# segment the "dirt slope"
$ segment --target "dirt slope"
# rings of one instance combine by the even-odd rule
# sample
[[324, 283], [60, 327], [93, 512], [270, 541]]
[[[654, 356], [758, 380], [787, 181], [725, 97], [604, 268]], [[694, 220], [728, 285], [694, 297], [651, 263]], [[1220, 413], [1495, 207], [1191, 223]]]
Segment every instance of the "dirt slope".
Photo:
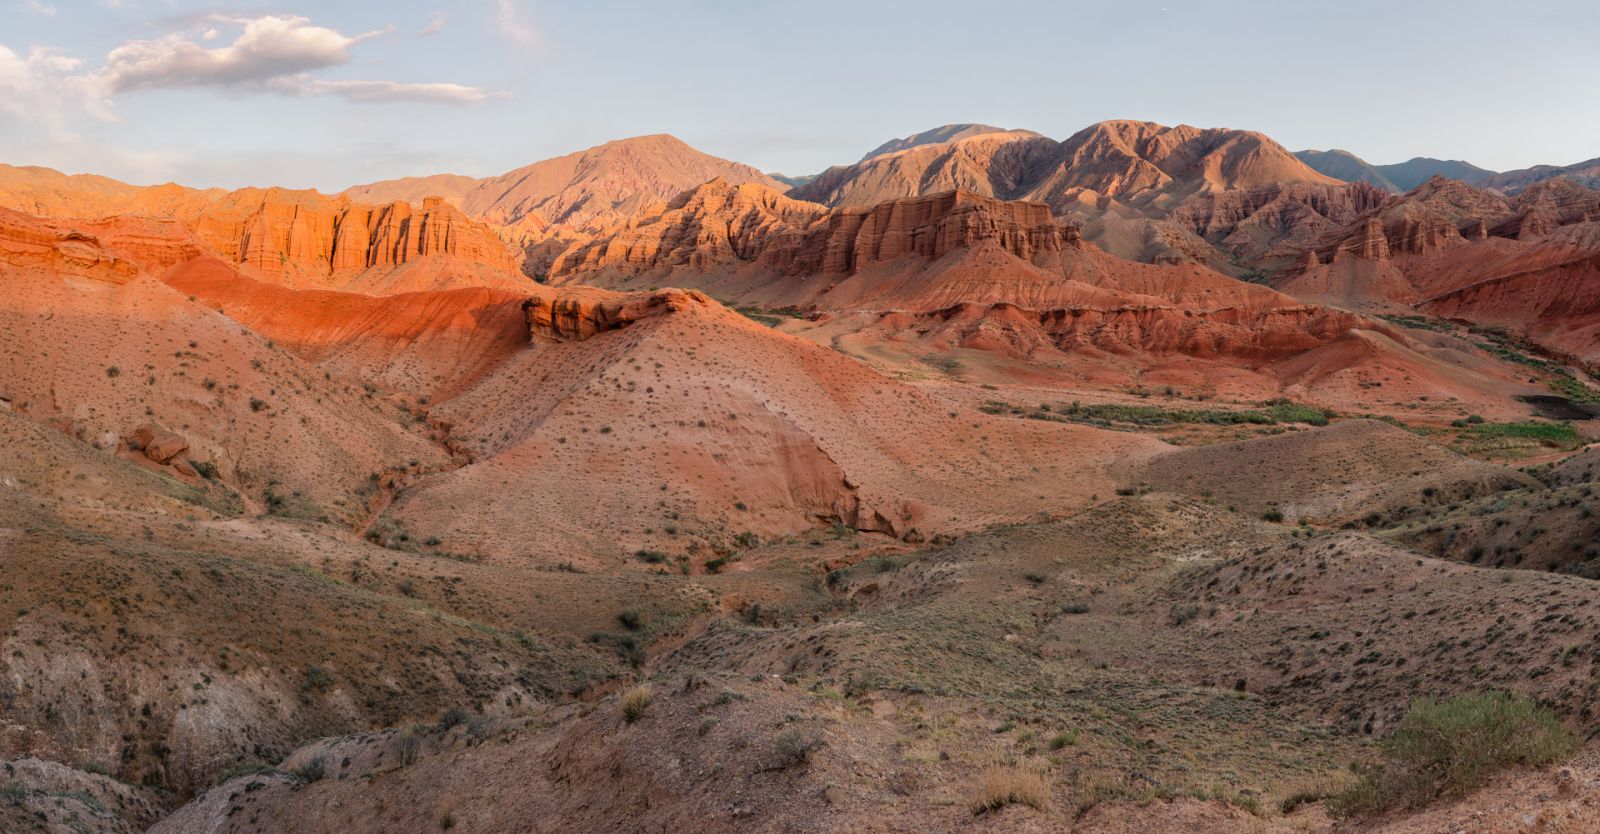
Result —
[[[530, 311], [530, 346], [466, 392], [434, 410], [435, 415], [472, 432], [460, 439], [478, 463], [427, 482], [404, 496], [388, 515], [415, 535], [433, 535], [494, 557], [577, 558], [651, 548], [692, 555], [697, 564], [729, 551], [731, 535], [745, 530], [763, 537], [825, 523], [901, 537], [989, 522], [1072, 505], [1110, 484], [1097, 470], [1113, 456], [1137, 455], [1154, 445], [1139, 438], [1070, 427], [1032, 426], [965, 413], [811, 343], [773, 332], [695, 293], [667, 291], [621, 299], [579, 293], [538, 302]], [[1073, 449], [1073, 479], [1040, 449]]]

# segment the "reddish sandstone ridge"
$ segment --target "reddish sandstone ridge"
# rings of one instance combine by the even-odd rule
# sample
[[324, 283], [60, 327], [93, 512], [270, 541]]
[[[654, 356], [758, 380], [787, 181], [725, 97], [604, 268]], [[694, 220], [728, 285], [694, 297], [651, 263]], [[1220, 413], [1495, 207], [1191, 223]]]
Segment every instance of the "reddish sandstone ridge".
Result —
[[1268, 256], [1277, 249], [1307, 245], [1319, 236], [1344, 225], [1381, 205], [1387, 195], [1366, 183], [1348, 185], [1298, 182], [1203, 194], [1182, 203], [1170, 213], [1168, 218], [1239, 260], [1251, 262]]
[[97, 236], [77, 229], [62, 229], [60, 225], [0, 208], [0, 263], [12, 269], [36, 270], [69, 277], [124, 284], [138, 275], [138, 266], [110, 251]]
[[1132, 263], [1083, 245], [1076, 228], [1056, 222], [1045, 204], [995, 200], [964, 191], [893, 201], [866, 209], [825, 210], [746, 187], [712, 183], [687, 196], [661, 215], [632, 224], [613, 238], [598, 240], [558, 264], [557, 282], [635, 286], [644, 281], [706, 287], [726, 296], [754, 298], [769, 305], [810, 306], [818, 311], [910, 314], [910, 318], [881, 317], [872, 325], [963, 330], [956, 343], [1009, 344], [1005, 350], [1027, 352], [1025, 345], [1044, 341], [1063, 349], [1089, 345], [1118, 352], [1173, 351], [1213, 355], [1307, 349], [1359, 323], [1355, 317], [1306, 306], [1262, 286], [1246, 284], [1193, 264], [1168, 266]]
[[108, 245], [144, 269], [157, 273], [206, 251], [242, 268], [248, 275], [296, 288], [322, 288], [381, 293], [468, 286], [524, 287], [528, 282], [520, 276], [513, 253], [489, 227], [470, 219], [440, 198], [424, 198], [418, 207], [404, 201], [372, 206], [314, 192], [284, 189], [198, 190], [169, 185], [141, 188], [98, 177], [68, 176], [46, 169], [0, 168], [0, 192], [6, 206], [76, 227], [102, 228]]
[[660, 209], [567, 249], [553, 261], [548, 272], [554, 282], [574, 273], [607, 270], [637, 273], [668, 267], [703, 269], [785, 256], [768, 252], [778, 247], [777, 241], [800, 237], [828, 211], [822, 206], [789, 199], [773, 189], [759, 183], [734, 183], [718, 178], [691, 189]]
[[753, 264], [786, 275], [849, 275], [871, 264], [910, 255], [931, 260], [986, 241], [1026, 262], [1057, 252], [1077, 239], [1074, 230], [1054, 224], [1047, 205], [998, 201], [964, 191], [885, 203], [871, 208], [830, 211], [819, 205], [792, 200], [752, 183], [735, 186], [716, 179], [682, 196], [664, 211], [569, 251], [552, 265], [553, 280], [590, 272], [647, 273], [681, 269], [696, 271]]
[[460, 285], [517, 286], [522, 284], [511, 253], [487, 227], [466, 218], [460, 211], [437, 198], [427, 198], [419, 209], [403, 201], [374, 207], [308, 192], [249, 189], [202, 207], [180, 209], [178, 216], [190, 223], [203, 246], [252, 273], [286, 286], [375, 291], [437, 289]]
[[1315, 224], [1321, 231], [1283, 238], [1256, 262], [1279, 271], [1273, 285], [1299, 298], [1358, 309], [1418, 309], [1427, 314], [1510, 328], [1554, 351], [1588, 362], [1600, 360], [1600, 304], [1593, 278], [1600, 253], [1600, 193], [1561, 178], [1535, 184], [1512, 197], [1437, 176], [1404, 195], [1392, 197], [1339, 225]]
[[643, 295], [616, 296], [596, 293], [572, 292], [551, 296], [534, 296], [523, 303], [523, 311], [532, 337], [571, 341], [583, 341], [598, 333], [623, 327], [641, 320], [687, 310], [692, 307], [714, 305], [713, 301], [702, 292], [671, 289]]

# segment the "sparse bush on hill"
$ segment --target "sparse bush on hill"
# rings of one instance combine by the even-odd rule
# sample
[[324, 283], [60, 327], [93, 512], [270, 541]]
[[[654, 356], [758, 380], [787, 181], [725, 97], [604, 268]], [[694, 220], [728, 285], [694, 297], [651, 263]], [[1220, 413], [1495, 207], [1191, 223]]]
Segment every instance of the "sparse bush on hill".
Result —
[[779, 734], [774, 740], [774, 751], [777, 761], [774, 769], [783, 769], [799, 766], [808, 763], [813, 753], [823, 745], [824, 739], [819, 733], [802, 731], [798, 728], [791, 728]]
[[1022, 804], [1042, 811], [1049, 806], [1050, 785], [1046, 775], [1038, 770], [994, 765], [985, 769], [980, 778], [970, 802], [973, 814], [981, 814], [1000, 809], [1011, 804]]
[[326, 762], [323, 756], [319, 755], [314, 757], [303, 766], [292, 772], [303, 781], [308, 783], [320, 781], [325, 776], [326, 768]]
[[395, 735], [391, 743], [391, 751], [402, 767], [414, 764], [420, 755], [422, 744], [422, 735], [413, 729]]
[[618, 702], [621, 714], [625, 722], [630, 724], [635, 722], [644, 716], [653, 700], [653, 691], [648, 684], [642, 684], [625, 691]]
[[1364, 816], [1399, 808], [1420, 808], [1439, 798], [1462, 795], [1483, 784], [1498, 771], [1517, 765], [1545, 765], [1565, 758], [1577, 749], [1577, 739], [1552, 713], [1519, 696], [1498, 692], [1464, 694], [1447, 700], [1420, 699], [1412, 704], [1395, 733], [1382, 743], [1384, 762], [1364, 769], [1360, 781], [1330, 801], [1330, 809], [1342, 816]]

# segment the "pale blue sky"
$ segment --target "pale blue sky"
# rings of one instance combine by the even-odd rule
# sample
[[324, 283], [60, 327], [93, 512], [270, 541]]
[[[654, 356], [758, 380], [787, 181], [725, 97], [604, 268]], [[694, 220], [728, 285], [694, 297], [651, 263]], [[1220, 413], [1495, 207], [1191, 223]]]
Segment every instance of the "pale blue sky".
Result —
[[1126, 118], [1261, 130], [1293, 149], [1342, 147], [1380, 164], [1428, 154], [1503, 169], [1600, 157], [1600, 4], [1589, 0], [1296, 2], [1292, 0], [1062, 0], [923, 0], [907, 3], [860, 0], [396, 0], [382, 3], [147, 0], [0, 0], [0, 161], [106, 174], [141, 183], [172, 180], [196, 186], [274, 184], [335, 190], [372, 179], [449, 171], [483, 176], [620, 137], [667, 131], [708, 152], [793, 175], [852, 160], [886, 139], [946, 123], [970, 121], [1029, 128], [1060, 139], [1101, 118]]

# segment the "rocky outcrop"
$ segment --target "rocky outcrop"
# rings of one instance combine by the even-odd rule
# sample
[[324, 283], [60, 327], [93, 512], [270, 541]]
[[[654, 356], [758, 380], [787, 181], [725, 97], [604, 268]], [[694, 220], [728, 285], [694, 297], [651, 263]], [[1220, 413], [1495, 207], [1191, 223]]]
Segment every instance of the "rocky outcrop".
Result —
[[842, 211], [829, 216], [825, 225], [806, 241], [807, 257], [796, 260], [798, 266], [827, 274], [849, 274], [868, 264], [912, 255], [930, 260], [941, 258], [954, 251], [987, 242], [1022, 260], [1032, 262], [1041, 255], [1056, 254], [1079, 241], [1073, 229], [1055, 224], [1048, 206], [1038, 203], [1000, 201], [960, 191], [920, 198], [888, 202], [864, 211]]
[[214, 206], [199, 209], [193, 219], [196, 236], [207, 249], [279, 283], [301, 275], [347, 278], [373, 268], [394, 268], [428, 256], [447, 255], [497, 271], [515, 272], [517, 268], [512, 253], [489, 228], [470, 219], [439, 198], [427, 198], [419, 210], [402, 201], [381, 206], [355, 204], [346, 199], [276, 190], [238, 192]]
[[126, 441], [129, 450], [142, 452], [146, 458], [158, 464], [166, 465], [171, 463], [189, 449], [189, 443], [185, 438], [178, 434], [152, 424], [147, 424], [137, 428], [127, 436]]
[[1272, 361], [1323, 345], [1366, 321], [1350, 313], [1313, 305], [1290, 305], [1256, 308], [1229, 308], [1198, 313], [1169, 305], [1079, 306], [1034, 311], [1007, 304], [970, 304], [916, 316], [888, 314], [884, 321], [906, 331], [932, 332], [953, 345], [997, 351], [1024, 359], [1045, 345], [1063, 352], [1100, 352], [1118, 356], [1185, 355], [1197, 358]]
[[535, 340], [583, 341], [598, 333], [621, 328], [637, 321], [701, 306], [712, 306], [716, 303], [702, 292], [691, 290], [668, 289], [651, 293], [624, 295], [581, 291], [533, 297], [524, 302], [523, 310], [531, 338]]
[[1390, 257], [1390, 249], [1384, 227], [1380, 219], [1374, 216], [1368, 218], [1358, 227], [1357, 231], [1339, 245], [1334, 251], [1333, 258], [1336, 261], [1344, 257], [1351, 257], [1370, 260], [1383, 260]]
[[548, 272], [552, 277], [603, 270], [638, 273], [672, 266], [701, 270], [717, 266], [759, 261], [782, 267], [786, 257], [791, 263], [809, 226], [827, 213], [826, 207], [787, 198], [772, 189], [756, 183], [733, 183], [718, 177], [681, 195], [655, 213], [602, 234], [591, 241], [573, 246], [554, 259]]
[[1303, 249], [1316, 239], [1383, 205], [1388, 195], [1367, 183], [1333, 185], [1301, 182], [1201, 194], [1184, 201], [1171, 212], [1169, 220], [1189, 229], [1238, 262], [1254, 263], [1287, 249]]
[[138, 275], [138, 266], [109, 250], [95, 235], [0, 208], [0, 264], [10, 268], [36, 270], [53, 275], [124, 284]]
[[425, 197], [419, 205], [399, 201], [378, 205], [361, 203], [344, 196], [329, 197], [315, 191], [282, 189], [196, 190], [169, 184], [142, 188], [93, 177], [69, 177], [50, 170], [0, 167], [0, 207], [17, 206], [44, 220], [94, 237], [104, 248], [150, 272], [157, 274], [200, 254], [211, 253], [261, 278], [296, 288], [322, 288], [396, 291], [387, 276], [400, 272], [427, 272], [414, 268], [419, 262], [445, 264], [446, 275], [418, 275], [398, 289], [433, 289], [462, 284], [522, 284], [518, 258], [491, 227], [471, 219], [440, 197]]
[[962, 191], [883, 203], [868, 209], [829, 210], [815, 204], [791, 200], [755, 184], [733, 185], [718, 180], [689, 192], [660, 214], [573, 249], [556, 260], [551, 271], [552, 278], [571, 280], [585, 273], [606, 272], [638, 274], [681, 268], [700, 272], [718, 266], [752, 266], [783, 275], [850, 275], [870, 265], [908, 257], [932, 260], [985, 243], [1029, 263], [1057, 256], [1065, 249], [1082, 246], [1077, 228], [1057, 223], [1044, 204], [1001, 201]]

